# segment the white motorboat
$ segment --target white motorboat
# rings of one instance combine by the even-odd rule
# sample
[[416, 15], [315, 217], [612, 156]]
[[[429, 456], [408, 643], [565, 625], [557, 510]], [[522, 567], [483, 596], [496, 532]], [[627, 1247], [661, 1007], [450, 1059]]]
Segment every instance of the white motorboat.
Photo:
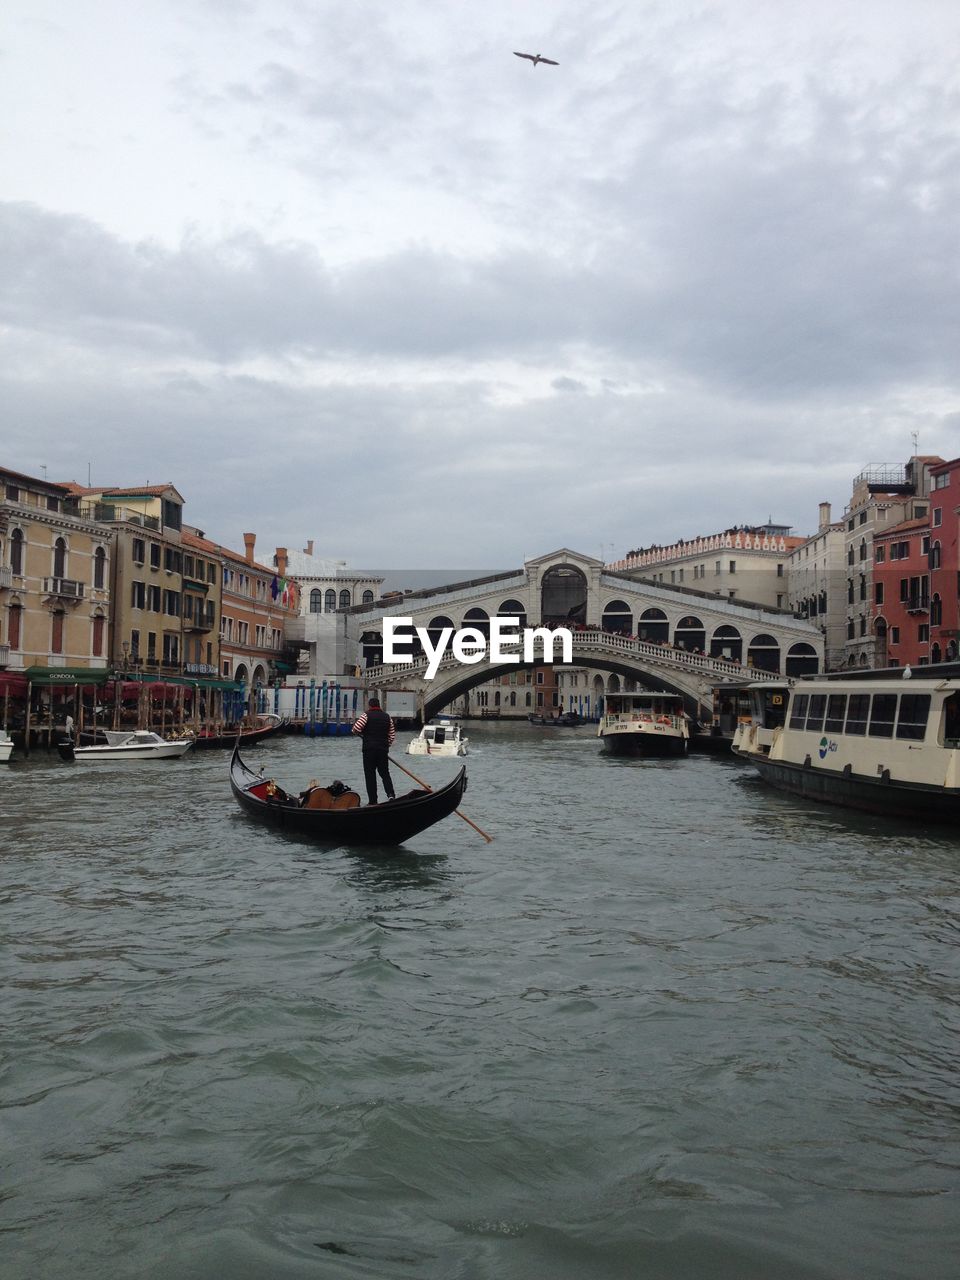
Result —
[[113, 731], [105, 730], [100, 733], [107, 739], [106, 743], [88, 746], [74, 746], [72, 742], [57, 743], [57, 751], [63, 759], [81, 762], [94, 762], [126, 760], [172, 759], [181, 757], [194, 746], [193, 737], [168, 741], [152, 731], [141, 730], [129, 731]]
[[434, 719], [423, 727], [418, 735], [412, 739], [407, 748], [407, 755], [425, 755], [445, 757], [465, 756], [467, 752], [468, 737], [463, 736], [461, 726], [458, 722], [448, 719]]
[[733, 751], [755, 767], [763, 779], [778, 788], [811, 799], [872, 812], [956, 823], [960, 812], [960, 671], [943, 664], [940, 669], [930, 668], [839, 673], [805, 678], [781, 685], [752, 685], [753, 716], [739, 727], [733, 743]]
[[598, 736], [614, 754], [659, 755], [686, 755], [689, 742], [689, 725], [681, 696], [662, 692], [647, 691], [614, 693], [606, 695], [603, 714], [598, 725]]
[[11, 757], [14, 744], [8, 733], [4, 730], [0, 730], [0, 762], [7, 762]]

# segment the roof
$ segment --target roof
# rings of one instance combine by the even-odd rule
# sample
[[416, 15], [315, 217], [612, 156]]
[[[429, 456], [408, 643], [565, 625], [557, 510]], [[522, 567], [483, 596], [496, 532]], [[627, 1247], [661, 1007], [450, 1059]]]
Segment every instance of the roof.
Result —
[[927, 517], [921, 517], [902, 522], [885, 530], [881, 533], [874, 533], [874, 541], [885, 539], [891, 536], [910, 532], [925, 531], [929, 530], [929, 521]]
[[162, 497], [172, 491], [183, 504], [184, 499], [172, 482], [159, 485], [101, 486], [82, 486], [73, 481], [61, 482], [60, 487], [66, 488], [72, 493], [78, 496], [102, 495], [104, 497]]

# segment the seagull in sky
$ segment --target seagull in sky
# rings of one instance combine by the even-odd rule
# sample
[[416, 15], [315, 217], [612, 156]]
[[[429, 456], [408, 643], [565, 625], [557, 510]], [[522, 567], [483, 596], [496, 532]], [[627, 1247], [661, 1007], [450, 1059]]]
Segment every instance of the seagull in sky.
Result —
[[540, 62], [550, 65], [559, 65], [559, 63], [551, 59], [544, 57], [540, 54], [533, 55], [526, 53], [514, 51], [514, 55], [521, 58], [529, 60], [535, 66]]

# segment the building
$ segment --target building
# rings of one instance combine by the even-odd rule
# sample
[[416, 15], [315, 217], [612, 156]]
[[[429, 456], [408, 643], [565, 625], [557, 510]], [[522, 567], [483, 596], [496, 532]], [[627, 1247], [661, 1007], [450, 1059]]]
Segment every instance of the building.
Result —
[[848, 593], [843, 666], [877, 667], [883, 647], [883, 637], [878, 638], [874, 632], [875, 596], [873, 585], [873, 538], [897, 525], [927, 517], [932, 468], [943, 462], [939, 457], [913, 456], [903, 468], [880, 467], [864, 469], [854, 480], [851, 497], [844, 514], [845, 534], [845, 553]]
[[295, 670], [297, 653], [287, 636], [293, 622], [298, 616], [300, 605], [299, 585], [288, 574], [287, 556], [284, 549], [277, 549], [275, 565], [269, 566], [255, 561], [255, 533], [244, 533], [244, 553], [219, 546], [223, 567], [220, 634], [220, 673], [223, 678], [243, 683], [249, 691], [266, 687]]
[[622, 560], [608, 566], [610, 570], [626, 577], [669, 585], [681, 586], [730, 599], [781, 609], [789, 608], [786, 575], [789, 554], [806, 540], [790, 534], [789, 527], [769, 523], [762, 526], [742, 526], [719, 533], [663, 546], [656, 545], [632, 551]]
[[960, 534], [960, 458], [931, 467], [930, 514], [930, 662], [956, 661], [960, 646], [960, 562], [958, 558], [958, 538]]
[[0, 468], [0, 666], [43, 681], [66, 680], [72, 672], [106, 671], [111, 619], [110, 577], [112, 553], [112, 534], [83, 509], [68, 486], [49, 482]]
[[[875, 641], [875, 666], [925, 666], [930, 660], [929, 515], [903, 522], [873, 536], [873, 570], [871, 587], [873, 610], [871, 630]], [[864, 589], [865, 575], [860, 574], [857, 585], [850, 579], [850, 607], [859, 603], [859, 592]], [[852, 641], [854, 624], [851, 616], [848, 636]]]
[[789, 604], [795, 617], [805, 619], [818, 626], [824, 638], [824, 664], [826, 670], [836, 670], [844, 665], [847, 634], [847, 576], [845, 570], [845, 526], [843, 521], [831, 522], [831, 505], [826, 502], [820, 504], [818, 531], [789, 552], [787, 578]]

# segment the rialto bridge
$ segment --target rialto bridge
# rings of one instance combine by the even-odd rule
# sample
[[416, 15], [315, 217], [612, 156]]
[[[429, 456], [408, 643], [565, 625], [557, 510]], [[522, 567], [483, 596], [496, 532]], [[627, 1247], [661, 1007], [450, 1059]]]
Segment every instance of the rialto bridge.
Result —
[[[370, 690], [416, 689], [423, 715], [428, 718], [468, 689], [544, 660], [508, 665], [491, 663], [488, 653], [483, 660], [467, 666], [447, 653], [430, 681], [425, 676], [427, 662], [414, 635], [410, 642], [411, 661], [383, 663], [384, 618], [411, 618], [413, 627], [422, 627], [435, 647], [444, 628], [473, 628], [488, 636], [491, 617], [520, 618], [519, 627], [568, 628], [573, 636], [572, 666], [614, 673], [641, 686], [682, 693], [691, 714], [701, 715], [711, 707], [713, 687], [726, 682], [801, 674], [821, 669], [824, 639], [816, 627], [785, 612], [692, 590], [630, 579], [605, 569], [602, 561], [565, 549], [527, 560], [522, 569], [440, 588], [390, 596], [334, 614], [316, 615], [312, 675], [357, 669]], [[303, 638], [309, 643], [312, 635], [307, 625]]]

